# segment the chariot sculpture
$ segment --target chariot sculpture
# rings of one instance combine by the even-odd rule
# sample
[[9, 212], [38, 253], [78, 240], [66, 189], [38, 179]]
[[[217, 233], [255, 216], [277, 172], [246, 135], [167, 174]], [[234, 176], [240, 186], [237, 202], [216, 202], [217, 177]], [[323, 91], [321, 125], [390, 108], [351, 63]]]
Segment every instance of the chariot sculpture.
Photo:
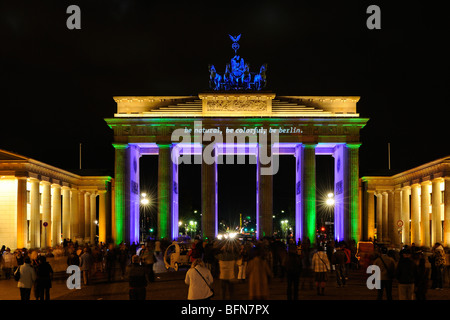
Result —
[[217, 71], [214, 65], [209, 65], [210, 79], [209, 84], [211, 89], [220, 91], [239, 90], [261, 90], [265, 88], [267, 83], [266, 75], [267, 65], [265, 64], [261, 66], [259, 73], [250, 72], [250, 67], [248, 63], [245, 63], [244, 59], [237, 54], [239, 47], [238, 41], [240, 40], [241, 35], [234, 37], [229, 35], [230, 39], [233, 41], [232, 48], [235, 52], [235, 56], [231, 59], [230, 64], [227, 64], [224, 72], [221, 76]]

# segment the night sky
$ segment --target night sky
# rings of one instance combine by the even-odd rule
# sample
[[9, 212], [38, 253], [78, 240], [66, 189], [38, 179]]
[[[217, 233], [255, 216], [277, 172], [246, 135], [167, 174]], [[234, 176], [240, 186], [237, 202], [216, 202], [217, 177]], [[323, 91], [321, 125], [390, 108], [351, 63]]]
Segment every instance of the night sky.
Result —
[[[388, 169], [387, 144], [391, 144], [391, 173], [405, 170], [450, 154], [448, 141], [449, 78], [448, 19], [444, 10], [431, 2], [416, 1], [389, 3], [382, 2], [350, 1], [321, 2], [311, 1], [182, 2], [166, 1], [3, 1], [0, 5], [0, 49], [1, 104], [0, 147], [67, 170], [75, 171], [79, 165], [79, 144], [82, 143], [82, 168], [114, 173], [113, 133], [102, 119], [112, 117], [117, 109], [113, 95], [194, 95], [208, 89], [208, 65], [213, 64], [221, 71], [234, 54], [228, 34], [241, 35], [239, 54], [249, 63], [253, 71], [264, 63], [268, 64], [268, 88], [279, 95], [359, 95], [358, 112], [371, 120], [361, 132], [360, 165], [361, 177]], [[275, 211], [284, 207], [282, 196], [290, 191], [290, 171], [283, 170], [275, 177], [277, 197]], [[366, 26], [367, 8], [372, 3], [381, 7], [381, 30], [369, 30]], [[75, 4], [81, 8], [81, 30], [70, 30], [66, 28], [67, 6]], [[229, 167], [223, 176], [240, 176], [243, 187], [253, 185], [252, 178], [237, 173], [251, 172], [246, 168]], [[237, 190], [223, 204], [250, 197]], [[330, 162], [319, 160], [321, 171], [326, 172]], [[186, 169], [186, 176], [195, 176], [196, 168]], [[192, 206], [198, 206], [199, 195], [194, 197]], [[154, 169], [147, 169], [149, 176]]]

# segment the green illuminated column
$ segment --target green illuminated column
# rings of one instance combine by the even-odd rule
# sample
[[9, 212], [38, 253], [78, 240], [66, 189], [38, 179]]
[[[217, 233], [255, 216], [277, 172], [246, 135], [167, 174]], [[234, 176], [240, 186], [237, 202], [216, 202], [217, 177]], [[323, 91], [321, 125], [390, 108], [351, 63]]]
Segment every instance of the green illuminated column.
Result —
[[348, 195], [349, 206], [348, 219], [348, 233], [348, 238], [353, 240], [357, 242], [360, 240], [361, 228], [361, 222], [359, 206], [359, 148], [361, 144], [357, 143], [350, 143], [346, 145], [348, 152], [348, 156], [347, 154], [348, 164], [348, 188], [349, 186]]
[[159, 149], [158, 166], [158, 236], [161, 238], [171, 239], [171, 213], [172, 187], [171, 189], [172, 181], [172, 172], [171, 149], [171, 144], [158, 144]]
[[316, 225], [316, 171], [315, 150], [316, 144], [303, 144], [303, 186], [304, 220], [305, 218], [304, 224], [305, 228], [304, 233], [311, 243], [311, 244], [315, 243]]
[[[119, 244], [124, 240], [125, 230], [125, 202], [126, 182], [125, 184], [126, 176], [126, 168], [125, 164], [126, 158], [126, 151], [129, 145], [125, 144], [113, 144], [115, 151], [115, 225], [116, 229], [115, 232], [116, 238], [114, 243]], [[86, 220], [85, 223], [89, 223]]]

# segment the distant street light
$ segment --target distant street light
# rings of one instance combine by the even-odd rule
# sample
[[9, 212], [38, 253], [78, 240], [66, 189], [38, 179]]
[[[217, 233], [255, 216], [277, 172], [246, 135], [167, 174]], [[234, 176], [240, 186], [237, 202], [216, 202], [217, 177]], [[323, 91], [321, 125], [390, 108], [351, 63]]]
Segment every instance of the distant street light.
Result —
[[329, 206], [333, 206], [335, 204], [334, 195], [333, 193], [328, 193], [326, 201], [326, 204]]

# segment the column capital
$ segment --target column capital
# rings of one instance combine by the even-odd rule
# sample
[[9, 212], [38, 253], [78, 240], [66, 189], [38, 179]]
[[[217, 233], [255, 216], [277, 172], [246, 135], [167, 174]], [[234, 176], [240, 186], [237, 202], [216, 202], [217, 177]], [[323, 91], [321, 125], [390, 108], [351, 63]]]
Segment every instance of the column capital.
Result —
[[437, 177], [433, 179], [432, 182], [433, 183], [439, 183], [444, 182], [444, 178], [442, 177]]
[[403, 186], [401, 189], [406, 191], [411, 189], [413, 187], [411, 186]]
[[163, 148], [169, 148], [173, 146], [173, 145], [171, 142], [170, 144], [166, 143], [157, 143], [158, 148], [162, 149]]
[[45, 180], [41, 180], [40, 183], [42, 185], [47, 185], [51, 186], [51, 182]]
[[29, 177], [28, 180], [30, 183], [38, 183], [41, 181], [37, 178], [33, 177]]
[[359, 149], [362, 144], [362, 143], [349, 142], [345, 144], [348, 148], [353, 149]]
[[431, 185], [431, 181], [429, 180], [425, 180], [427, 181], [423, 181], [419, 184], [422, 186]]
[[130, 146], [126, 143], [112, 143], [112, 144], [115, 149], [119, 149], [119, 150], [128, 148]]

